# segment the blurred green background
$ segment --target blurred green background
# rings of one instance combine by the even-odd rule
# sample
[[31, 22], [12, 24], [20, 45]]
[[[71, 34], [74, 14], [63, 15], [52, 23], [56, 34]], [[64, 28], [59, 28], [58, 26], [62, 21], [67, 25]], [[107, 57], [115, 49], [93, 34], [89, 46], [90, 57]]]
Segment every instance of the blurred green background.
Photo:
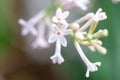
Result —
[[[22, 17], [23, 18], [27, 19], [32, 15], [36, 13], [41, 9], [49, 5], [49, 0], [20, 0], [0, 0], [0, 80], [120, 80], [120, 29], [120, 3], [114, 4], [113, 4], [111, 0], [94, 0], [90, 3], [94, 2], [94, 4], [92, 5], [90, 10], [94, 12], [100, 7], [105, 11], [108, 17], [108, 19], [102, 22], [100, 22], [97, 29], [103, 28], [101, 29], [107, 28], [109, 31], [109, 36], [106, 38], [102, 39], [103, 43], [103, 45], [107, 48], [108, 52], [107, 55], [102, 55], [97, 53], [99, 52], [89, 53], [91, 52], [85, 49], [84, 52], [85, 52], [87, 57], [93, 62], [100, 61], [102, 62], [102, 66], [98, 68], [100, 69], [99, 70], [93, 73], [91, 73], [89, 78], [85, 78], [86, 68], [86, 67], [82, 61], [74, 47], [70, 39], [69, 41], [68, 48], [62, 48], [62, 54], [65, 59], [65, 61], [62, 65], [52, 64], [51, 59], [50, 61], [49, 57], [52, 56], [53, 52], [54, 49], [50, 48], [45, 50], [38, 50], [40, 49], [34, 50], [30, 48], [30, 44], [27, 45], [26, 41], [26, 37], [21, 36], [21, 27], [18, 23], [18, 19]], [[78, 15], [75, 15], [76, 18], [80, 16], [80, 13], [75, 13]], [[83, 13], [81, 12], [82, 15], [84, 15], [84, 11]], [[39, 4], [43, 4], [44, 5], [39, 5]], [[32, 11], [31, 12], [31, 13], [28, 12]], [[34, 2], [32, 3], [29, 2]]]

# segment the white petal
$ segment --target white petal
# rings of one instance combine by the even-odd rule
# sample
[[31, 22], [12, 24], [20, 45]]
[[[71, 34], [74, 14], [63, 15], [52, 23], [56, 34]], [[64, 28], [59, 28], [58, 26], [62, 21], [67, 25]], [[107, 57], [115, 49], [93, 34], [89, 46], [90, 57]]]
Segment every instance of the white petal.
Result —
[[52, 28], [53, 32], [55, 32], [60, 31], [60, 30], [56, 24], [52, 24]]
[[89, 73], [90, 73], [88, 69], [87, 69], [86, 73], [86, 77], [89, 77]]
[[58, 64], [62, 64], [64, 62], [64, 58], [60, 55], [58, 60]]
[[102, 8], [99, 8], [96, 13], [96, 14], [100, 14], [98, 13], [102, 12]]
[[25, 20], [21, 19], [19, 19], [18, 23], [24, 27], [26, 27], [27, 22]]
[[58, 19], [54, 16], [52, 19], [53, 22], [57, 23], [58, 21]]
[[[55, 53], [54, 55], [49, 58], [52, 60], [53, 64], [57, 64], [56, 63], [60, 64], [64, 62], [64, 58], [60, 55], [58, 55]], [[59, 52], [58, 54], [60, 54]]]
[[68, 24], [67, 23], [67, 21], [63, 19], [64, 20], [60, 20], [59, 22], [64, 25]]
[[25, 20], [21, 19], [19, 19], [18, 23], [22, 26], [22, 30], [21, 33], [24, 37], [25, 36], [29, 33], [29, 31], [27, 27], [27, 22]]
[[56, 12], [56, 17], [61, 16], [62, 12], [61, 8], [58, 8]]
[[64, 35], [67, 35], [73, 32], [72, 31], [71, 29], [67, 29], [64, 33]]
[[101, 66], [101, 62], [97, 62], [93, 64], [96, 65], [100, 67]]
[[49, 43], [52, 43], [56, 41], [57, 40], [57, 36], [55, 34], [51, 34], [48, 40]]
[[61, 45], [65, 47], [67, 46], [67, 41], [65, 37], [63, 36], [59, 38]]
[[48, 48], [49, 46], [48, 42], [44, 39], [40, 38], [42, 39], [38, 38], [32, 43], [32, 47], [35, 48], [39, 47], [44, 48]]
[[64, 11], [66, 12], [63, 12], [62, 16], [64, 19], [68, 17], [69, 15], [69, 11]]
[[107, 19], [106, 13], [105, 12], [101, 12], [103, 13], [100, 13], [97, 15], [99, 20], [103, 20]]

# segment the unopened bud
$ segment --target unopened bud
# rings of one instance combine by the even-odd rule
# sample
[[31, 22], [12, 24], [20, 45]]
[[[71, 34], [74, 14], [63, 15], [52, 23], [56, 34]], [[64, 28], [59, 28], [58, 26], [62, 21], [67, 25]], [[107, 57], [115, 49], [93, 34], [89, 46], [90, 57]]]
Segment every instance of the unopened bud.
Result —
[[92, 45], [96, 48], [96, 51], [97, 49], [99, 53], [100, 52], [102, 54], [106, 54], [107, 52], [106, 48], [105, 48], [100, 45], [96, 44]]
[[102, 30], [100, 30], [94, 34], [93, 33], [93, 38], [95, 38], [95, 39], [104, 37], [108, 36], [108, 30], [106, 29]]
[[70, 26], [73, 26], [71, 27], [74, 32], [78, 30], [80, 27], [78, 23], [74, 23]]

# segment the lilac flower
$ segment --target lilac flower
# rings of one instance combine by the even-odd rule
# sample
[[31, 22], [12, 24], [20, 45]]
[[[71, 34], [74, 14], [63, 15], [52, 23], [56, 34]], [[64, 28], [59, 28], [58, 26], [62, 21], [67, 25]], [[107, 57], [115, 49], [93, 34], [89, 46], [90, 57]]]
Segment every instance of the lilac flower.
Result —
[[53, 24], [52, 27], [52, 29], [54, 33], [50, 35], [48, 42], [51, 43], [56, 42], [54, 41], [59, 41], [62, 46], [66, 47], [67, 46], [67, 42], [65, 37], [63, 37], [69, 34], [73, 32], [72, 31], [71, 29], [67, 29], [67, 28], [68, 27], [63, 25], [60, 29], [56, 24]]
[[60, 64], [64, 62], [64, 59], [61, 54], [61, 45], [59, 41], [57, 39], [56, 43], [56, 47], [55, 54], [51, 57], [50, 58], [54, 64], [56, 63]]
[[[80, 30], [83, 31], [91, 25], [94, 20], [97, 25], [97, 22], [107, 19], [107, 16], [105, 12], [102, 12], [102, 9], [100, 7], [97, 12], [95, 14], [91, 13], [88, 13], [91, 15], [87, 15], [91, 18], [86, 22], [87, 23], [83, 25]], [[86, 17], [87, 17], [87, 16], [86, 15]]]
[[59, 7], [56, 12], [56, 14], [52, 19], [53, 22], [57, 23], [66, 24], [67, 23], [65, 19], [69, 16], [69, 12], [68, 11], [62, 12], [62, 11]]
[[19, 19], [19, 24], [23, 25], [22, 26], [22, 32], [21, 32], [23, 36], [25, 36], [29, 34], [30, 33], [35, 36], [37, 35], [37, 32], [35, 28], [34, 29], [34, 24], [31, 23], [31, 21], [26, 21], [22, 19]]
[[96, 67], [101, 65], [101, 62], [99, 62], [91, 63], [85, 55], [80, 46], [78, 42], [77, 43], [76, 41], [75, 46], [81, 58], [86, 65], [87, 66], [86, 77], [89, 77], [89, 73], [92, 72], [94, 72], [98, 70], [98, 67]]
[[35, 48], [39, 47], [44, 48], [50, 47], [49, 46], [49, 45], [47, 41], [45, 39], [45, 24], [46, 23], [42, 22], [40, 24], [39, 22], [38, 29], [38, 33], [36, 37], [37, 37], [35, 41], [33, 42], [32, 47]]
[[36, 31], [35, 27], [34, 27], [37, 22], [42, 19], [43, 15], [44, 15], [44, 11], [42, 11], [36, 15], [32, 18], [27, 21], [23, 20], [24, 19], [19, 19], [18, 23], [19, 21], [19, 25], [20, 23], [22, 27], [22, 35], [25, 36], [29, 34], [30, 33], [35, 36], [37, 35], [37, 31]]
[[100, 7], [97, 12], [95, 14], [93, 18], [95, 21], [101, 21], [107, 19], [107, 16], [105, 12], [102, 12], [102, 9]]

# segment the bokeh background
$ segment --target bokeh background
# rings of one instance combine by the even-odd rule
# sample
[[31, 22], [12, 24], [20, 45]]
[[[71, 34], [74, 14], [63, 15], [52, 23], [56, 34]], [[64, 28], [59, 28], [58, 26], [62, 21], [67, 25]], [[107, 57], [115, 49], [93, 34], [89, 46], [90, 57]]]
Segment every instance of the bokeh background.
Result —
[[97, 52], [91, 53], [90, 52], [90, 51], [85, 48], [83, 48], [86, 55], [92, 62], [101, 61], [103, 66], [99, 67], [99, 71], [92, 73], [91, 73], [89, 78], [85, 78], [86, 68], [86, 67], [79, 56], [73, 45], [72, 40], [68, 40], [69, 43], [67, 48], [62, 48], [62, 54], [65, 59], [64, 63], [60, 65], [56, 64], [52, 64], [51, 60], [48, 58], [53, 55], [54, 48], [53, 44], [51, 48], [45, 49], [32, 49], [30, 46], [32, 41], [31, 36], [29, 36], [25, 37], [21, 36], [21, 27], [18, 23], [18, 19], [21, 18], [28, 19], [34, 15], [42, 9], [48, 7], [46, 6], [50, 5], [50, 0], [0, 0], [0, 80], [120, 80], [120, 3], [114, 4], [113, 4], [111, 0], [91, 0], [91, 5], [89, 5], [89, 10], [87, 11], [83, 11], [76, 8], [72, 10], [70, 10], [72, 16], [71, 16], [69, 21], [73, 21], [77, 18], [82, 16], [89, 12], [93, 11], [94, 12], [100, 7], [107, 13], [108, 19], [102, 22], [100, 22], [97, 28], [98, 29], [103, 28], [101, 29], [107, 28], [109, 31], [109, 36], [106, 38], [102, 39], [104, 45], [107, 49], [108, 51], [107, 55], [102, 55]]

